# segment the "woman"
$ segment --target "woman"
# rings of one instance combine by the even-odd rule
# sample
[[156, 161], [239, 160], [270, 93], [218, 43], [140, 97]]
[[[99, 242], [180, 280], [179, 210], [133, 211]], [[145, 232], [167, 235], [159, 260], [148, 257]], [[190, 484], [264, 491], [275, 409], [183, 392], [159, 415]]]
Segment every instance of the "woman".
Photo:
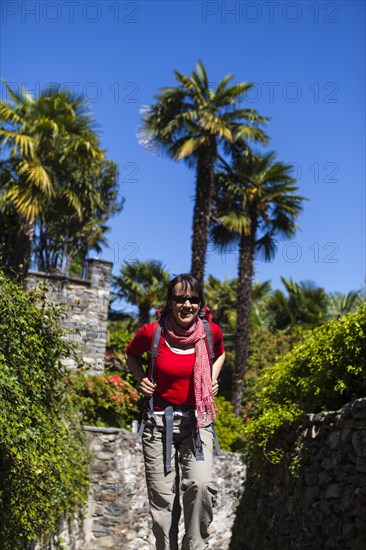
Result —
[[208, 323], [213, 345], [214, 358], [211, 366], [206, 333], [200, 314], [205, 311], [202, 288], [196, 279], [189, 274], [180, 274], [171, 281], [161, 319], [162, 330], [153, 372], [149, 368], [147, 376], [141, 365], [140, 356], [152, 348], [157, 323], [152, 323], [141, 328], [126, 348], [127, 365], [138, 381], [143, 394], [150, 399], [150, 409], [142, 437], [147, 486], [157, 550], [178, 550], [178, 524], [180, 515], [179, 488], [183, 495], [185, 533], [182, 544], [184, 550], [199, 550], [208, 548], [208, 528], [212, 520], [212, 501], [215, 491], [212, 476], [213, 438], [212, 419], [215, 414], [214, 396], [218, 393], [218, 378], [225, 356], [221, 329], [214, 323]]

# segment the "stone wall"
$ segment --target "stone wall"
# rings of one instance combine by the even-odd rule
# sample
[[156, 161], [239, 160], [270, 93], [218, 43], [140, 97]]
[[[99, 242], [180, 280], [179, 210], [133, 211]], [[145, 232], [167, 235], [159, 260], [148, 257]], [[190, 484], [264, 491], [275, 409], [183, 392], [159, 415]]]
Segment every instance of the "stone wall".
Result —
[[[41, 282], [46, 282], [50, 287], [49, 297], [53, 303], [66, 303], [71, 307], [68, 317], [64, 324], [69, 331], [69, 337], [81, 346], [81, 354], [86, 364], [90, 366], [90, 372], [94, 373], [104, 369], [104, 359], [106, 344], [107, 321], [112, 263], [100, 260], [90, 259], [87, 263], [86, 279], [71, 278], [61, 275], [30, 271], [27, 280], [27, 288], [33, 288]], [[76, 365], [71, 359], [66, 362], [67, 367], [72, 368]]]
[[[237, 513], [230, 550], [347, 550], [366, 550], [366, 398], [351, 402], [338, 411], [306, 415], [302, 424], [285, 431], [272, 444], [285, 448], [285, 459], [278, 465], [266, 463], [263, 473], [259, 479], [254, 477], [249, 469], [244, 492]], [[291, 474], [288, 467], [290, 456], [294, 450], [299, 462], [295, 475]]]
[[[116, 428], [105, 428], [85, 427], [92, 456], [91, 479], [91, 487], [89, 499], [85, 512], [85, 519], [80, 528], [76, 521], [71, 533], [65, 529], [61, 536], [66, 541], [68, 550], [101, 550], [105, 549], [122, 550], [151, 550], [155, 548], [148, 505], [141, 446], [141, 438], [136, 434]], [[245, 475], [245, 467], [239, 454], [225, 453], [221, 457], [214, 456], [214, 478], [218, 492], [217, 496], [210, 540], [210, 548], [223, 550], [228, 548], [231, 535], [231, 529], [235, 514], [235, 510], [239, 502]], [[180, 534], [183, 535], [183, 524], [181, 523]]]

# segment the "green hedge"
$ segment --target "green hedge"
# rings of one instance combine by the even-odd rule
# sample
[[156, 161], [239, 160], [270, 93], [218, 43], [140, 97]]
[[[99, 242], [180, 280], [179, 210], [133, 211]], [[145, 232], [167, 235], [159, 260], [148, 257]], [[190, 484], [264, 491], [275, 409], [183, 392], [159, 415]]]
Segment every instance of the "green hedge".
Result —
[[14, 550], [30, 548], [35, 540], [41, 539], [44, 545], [57, 531], [61, 516], [72, 517], [75, 510], [86, 502], [88, 483], [88, 459], [84, 436], [78, 423], [78, 419], [65, 396], [65, 369], [60, 359], [73, 355], [72, 344], [65, 339], [60, 323], [65, 312], [62, 308], [47, 303], [46, 288], [42, 287], [36, 291], [27, 293], [0, 273], [0, 486], [0, 517], [1, 549]]
[[[245, 426], [244, 433], [246, 453], [253, 458], [258, 458], [266, 453], [267, 442], [279, 427], [298, 419], [305, 413], [315, 413], [325, 410], [337, 410], [351, 400], [366, 396], [366, 370], [365, 365], [366, 349], [366, 303], [363, 303], [358, 309], [339, 319], [325, 324], [309, 333], [304, 343], [298, 345], [279, 362], [265, 370], [263, 374], [257, 378], [256, 383], [259, 399], [255, 406], [256, 414]], [[280, 460], [281, 452], [275, 449], [272, 453], [272, 458]]]
[[223, 397], [216, 397], [215, 402], [218, 408], [218, 411], [216, 419], [214, 423], [217, 435], [220, 445], [222, 451], [231, 451], [233, 452], [238, 451], [242, 448], [243, 442], [243, 428], [246, 418], [237, 416], [234, 414], [232, 404]]

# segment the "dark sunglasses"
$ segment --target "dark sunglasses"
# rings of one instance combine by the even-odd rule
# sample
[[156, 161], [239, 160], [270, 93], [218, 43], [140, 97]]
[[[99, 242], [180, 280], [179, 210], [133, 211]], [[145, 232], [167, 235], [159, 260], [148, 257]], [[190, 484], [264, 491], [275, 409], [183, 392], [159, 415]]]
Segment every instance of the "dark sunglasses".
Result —
[[184, 295], [173, 295], [172, 298], [176, 304], [183, 304], [188, 300], [191, 304], [196, 305], [198, 305], [200, 302], [200, 298], [198, 297], [192, 296], [192, 297]]

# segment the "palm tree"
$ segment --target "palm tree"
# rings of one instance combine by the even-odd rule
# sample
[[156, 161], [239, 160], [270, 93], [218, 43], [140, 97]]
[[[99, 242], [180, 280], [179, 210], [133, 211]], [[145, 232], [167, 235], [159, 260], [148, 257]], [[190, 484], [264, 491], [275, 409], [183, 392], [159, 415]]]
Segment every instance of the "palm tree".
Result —
[[[37, 223], [37, 240], [35, 241], [34, 254], [38, 264], [38, 269], [44, 271], [59, 271], [64, 273], [80, 275], [85, 261], [92, 249], [97, 253], [101, 253], [103, 244], [107, 243], [106, 234], [109, 229], [107, 223], [110, 217], [122, 209], [123, 200], [117, 201], [118, 188], [117, 167], [113, 161], [107, 160], [93, 162], [81, 167], [76, 165], [77, 160], [69, 157], [67, 163], [67, 171], [65, 175], [65, 182], [76, 194], [80, 201], [82, 213], [82, 217], [69, 205], [67, 199], [61, 191], [45, 211], [42, 219]], [[97, 206], [93, 201], [87, 191], [89, 184], [97, 194], [98, 200]], [[53, 215], [56, 210], [59, 216]]]
[[113, 285], [115, 289], [115, 296], [125, 299], [130, 303], [138, 307], [138, 323], [140, 327], [150, 322], [150, 312], [153, 307], [161, 306], [165, 300], [166, 294], [170, 279], [170, 275], [165, 269], [162, 263], [158, 261], [151, 260], [149, 261], [139, 261], [123, 264], [120, 271], [120, 276], [113, 277]]
[[351, 291], [346, 294], [340, 292], [328, 293], [328, 311], [327, 315], [329, 319], [337, 319], [342, 316], [350, 312], [360, 305], [365, 299], [364, 291]]
[[269, 139], [259, 126], [269, 120], [261, 116], [255, 110], [237, 108], [237, 104], [241, 96], [253, 86], [244, 82], [228, 86], [233, 77], [229, 74], [220, 82], [215, 90], [211, 88], [203, 62], [198, 62], [196, 70], [188, 77], [175, 70], [175, 79], [179, 84], [175, 87], [168, 87], [161, 89], [157, 96], [157, 102], [143, 110], [142, 130], [139, 135], [141, 143], [149, 147], [157, 147], [174, 160], [185, 160], [189, 167], [195, 167], [196, 173], [195, 202], [193, 220], [192, 253], [191, 273], [203, 284], [204, 269], [207, 246], [208, 230], [214, 191], [214, 168], [218, 153], [219, 146], [239, 141], [243, 148], [248, 140], [264, 143]]
[[[220, 376], [220, 393], [228, 400], [232, 400], [232, 392], [233, 388], [232, 379], [234, 367], [234, 357], [237, 314], [236, 310], [237, 304], [237, 278], [229, 279], [227, 275], [223, 281], [209, 274], [204, 289], [205, 302], [211, 309], [213, 316], [213, 320], [220, 325], [224, 336], [226, 356], [225, 367]], [[251, 341], [259, 342], [265, 349], [256, 349], [252, 350], [256, 359], [253, 360], [253, 353], [249, 359], [250, 366], [259, 362], [267, 352], [267, 347], [273, 349], [273, 344], [266, 342], [267, 331], [262, 330], [266, 320], [266, 304], [269, 297], [270, 285], [268, 281], [263, 283], [255, 281], [252, 286], [252, 306], [250, 328], [251, 326], [250, 335]]]
[[255, 280], [252, 286], [252, 301], [250, 317], [250, 325], [253, 329], [254, 327], [261, 328], [266, 328], [268, 325], [268, 304], [270, 299], [271, 285], [271, 281], [260, 282]]
[[[99, 146], [99, 141], [93, 129], [94, 122], [89, 113], [84, 99], [75, 97], [63, 90], [52, 88], [44, 90], [37, 99], [23, 89], [17, 93], [6, 85], [10, 98], [8, 102], [0, 101], [0, 136], [6, 157], [1, 162], [1, 167], [7, 175], [6, 181], [2, 177], [2, 186], [0, 190], [0, 207], [6, 212], [16, 212], [19, 222], [14, 264], [20, 279], [24, 281], [29, 265], [35, 222], [41, 219], [48, 206], [53, 202], [56, 196], [61, 194], [70, 208], [77, 216], [82, 217], [82, 206], [80, 198], [70, 184], [71, 176], [67, 169], [71, 159], [76, 159], [80, 171], [89, 164], [104, 159], [104, 153]], [[92, 185], [84, 182], [83, 195], [87, 195], [93, 206], [98, 207], [98, 194]], [[54, 217], [59, 213], [53, 212]]]
[[205, 283], [204, 288], [205, 302], [210, 308], [215, 322], [221, 326], [225, 326], [233, 328], [236, 324], [236, 314], [235, 310], [236, 302], [236, 297], [237, 279], [235, 278], [230, 280], [227, 275], [223, 281], [211, 275], [209, 275]]
[[295, 218], [301, 213], [303, 197], [296, 194], [295, 180], [291, 175], [291, 166], [274, 160], [276, 155], [272, 152], [262, 156], [250, 153], [242, 155], [235, 154], [232, 167], [221, 159], [221, 171], [217, 177], [217, 189], [211, 233], [214, 241], [224, 247], [230, 242], [239, 242], [237, 298], [237, 318], [235, 352], [235, 362], [233, 378], [233, 405], [235, 412], [239, 414], [243, 392], [243, 383], [248, 357], [249, 332], [252, 297], [252, 284], [255, 253], [261, 251], [266, 261], [272, 259], [275, 252], [275, 237], [289, 237], [294, 234], [296, 227]]
[[284, 330], [287, 332], [293, 332], [297, 327], [308, 328], [313, 328], [323, 323], [327, 320], [327, 312], [329, 300], [324, 288], [319, 287], [312, 281], [307, 280], [296, 283], [292, 279], [280, 278], [287, 292], [287, 296], [277, 289], [271, 297], [268, 306], [270, 318], [271, 318], [270, 325], [271, 330]]
[[[237, 296], [237, 278], [229, 279], [227, 275], [223, 281], [211, 275], [209, 275], [204, 287], [205, 291], [205, 300], [210, 308], [214, 318], [214, 321], [220, 325], [225, 335], [225, 344], [234, 337], [236, 328], [237, 314], [236, 316]], [[261, 327], [267, 325], [267, 306], [270, 296], [271, 283], [268, 281], [263, 282], [254, 281], [252, 285], [252, 306], [250, 323], [251, 327]]]
[[54, 192], [51, 175], [41, 162], [37, 154], [37, 140], [28, 127], [27, 120], [33, 108], [34, 98], [23, 89], [18, 93], [12, 91], [10, 87], [6, 86], [11, 99], [10, 103], [0, 102], [0, 117], [1, 122], [0, 135], [2, 139], [2, 146], [10, 149], [9, 159], [1, 161], [2, 169], [6, 172], [7, 180], [2, 182], [1, 209], [10, 216], [15, 209], [19, 219], [19, 227], [14, 252], [15, 256], [14, 261], [21, 272], [21, 280], [23, 280], [28, 267], [34, 230], [34, 221], [36, 217], [40, 213], [42, 200], [53, 196]]

